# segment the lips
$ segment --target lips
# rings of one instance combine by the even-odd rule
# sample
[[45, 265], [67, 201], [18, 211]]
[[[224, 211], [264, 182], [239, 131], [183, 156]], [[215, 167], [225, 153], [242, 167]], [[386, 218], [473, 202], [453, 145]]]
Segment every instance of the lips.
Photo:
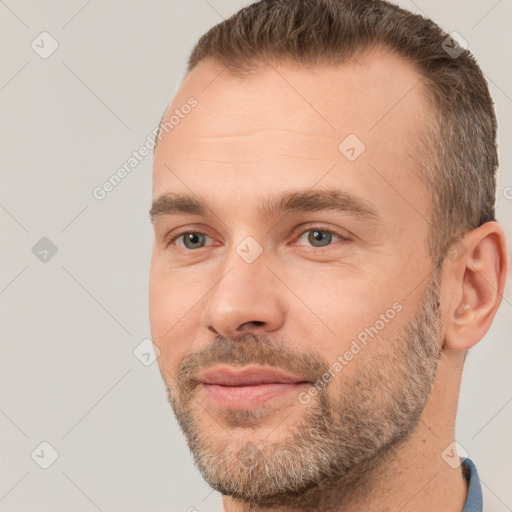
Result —
[[239, 370], [224, 366], [220, 366], [206, 370], [199, 376], [197, 380], [205, 384], [212, 384], [226, 386], [252, 386], [266, 384], [291, 384], [295, 383], [308, 382], [305, 378], [284, 373], [274, 369], [252, 367]]
[[274, 401], [289, 399], [292, 392], [298, 393], [300, 389], [309, 383], [306, 379], [300, 376], [292, 375], [271, 368], [252, 367], [241, 369], [236, 369], [226, 366], [217, 366], [201, 373], [198, 379], [209, 403], [221, 409], [235, 409], [239, 410], [255, 408]]

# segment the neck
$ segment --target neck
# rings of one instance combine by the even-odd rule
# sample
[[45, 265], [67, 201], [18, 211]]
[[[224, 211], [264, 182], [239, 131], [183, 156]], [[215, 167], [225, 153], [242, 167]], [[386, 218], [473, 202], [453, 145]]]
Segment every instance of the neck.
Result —
[[460, 466], [453, 468], [459, 456], [446, 448], [454, 441], [454, 429], [460, 373], [453, 371], [453, 359], [459, 356], [452, 354], [442, 354], [434, 385], [426, 406], [415, 429], [407, 439], [390, 453], [372, 464], [363, 475], [357, 479], [338, 481], [312, 489], [295, 500], [291, 499], [289, 505], [276, 507], [260, 504], [239, 502], [228, 496], [223, 497], [224, 512], [320, 512], [324, 511], [351, 512], [366, 510], [377, 512], [395, 511], [406, 512], [462, 512], [466, 497], [467, 486]]

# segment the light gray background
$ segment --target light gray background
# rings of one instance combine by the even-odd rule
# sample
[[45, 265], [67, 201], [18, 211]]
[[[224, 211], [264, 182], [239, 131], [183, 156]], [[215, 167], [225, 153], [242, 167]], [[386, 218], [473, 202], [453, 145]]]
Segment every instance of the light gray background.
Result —
[[[151, 202], [151, 156], [146, 157], [102, 202], [93, 198], [92, 189], [102, 184], [139, 148], [157, 124], [178, 83], [191, 47], [202, 32], [250, 2], [241, 0], [68, 1], [0, 0], [2, 62], [0, 79], [1, 167], [0, 217], [2, 251], [0, 283], [1, 329], [0, 406], [1, 461], [0, 511], [186, 511], [192, 506], [201, 512], [221, 510], [220, 496], [206, 485], [197, 473], [168, 403], [156, 364], [145, 367], [132, 352], [149, 334], [147, 294], [152, 232], [147, 213]], [[456, 438], [476, 463], [481, 476], [489, 511], [512, 511], [512, 446], [509, 440], [512, 422], [511, 326], [512, 302], [510, 287], [488, 336], [469, 354], [463, 380]], [[406, 9], [427, 14], [449, 32], [458, 31], [468, 42], [488, 78], [498, 113], [501, 166], [498, 189], [498, 215], [512, 240], [512, 201], [505, 198], [507, 187], [511, 187], [512, 79], [510, 64], [512, 0], [417, 0], [400, 2]], [[43, 440], [48, 442], [60, 453], [57, 461], [45, 471], [30, 456]], [[48, 31], [60, 46], [48, 59], [42, 59], [30, 46], [42, 31]], [[57, 254], [43, 264], [31, 249], [45, 235], [59, 248]]]

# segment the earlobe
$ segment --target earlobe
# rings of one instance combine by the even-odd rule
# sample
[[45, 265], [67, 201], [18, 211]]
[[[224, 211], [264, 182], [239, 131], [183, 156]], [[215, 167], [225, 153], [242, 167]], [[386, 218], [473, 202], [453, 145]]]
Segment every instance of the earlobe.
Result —
[[449, 285], [458, 289], [454, 291], [457, 298], [447, 311], [445, 338], [444, 343], [447, 348], [458, 351], [467, 350], [479, 342], [488, 331], [503, 296], [508, 268], [508, 254], [504, 232], [498, 222], [488, 222], [466, 234], [458, 244], [463, 243], [466, 250], [458, 262], [446, 258], [443, 266], [453, 266], [446, 269], [451, 278]]

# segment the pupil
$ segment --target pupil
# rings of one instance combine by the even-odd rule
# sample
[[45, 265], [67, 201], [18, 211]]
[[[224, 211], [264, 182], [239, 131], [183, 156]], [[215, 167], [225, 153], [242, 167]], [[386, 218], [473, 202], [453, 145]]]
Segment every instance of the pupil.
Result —
[[189, 248], [194, 248], [198, 244], [200, 245], [202, 241], [202, 235], [195, 233], [189, 233], [184, 239], [185, 246]]
[[317, 246], [324, 246], [330, 243], [332, 236], [331, 234], [321, 231], [317, 230], [313, 230], [310, 234], [309, 236], [309, 240], [312, 245]]

